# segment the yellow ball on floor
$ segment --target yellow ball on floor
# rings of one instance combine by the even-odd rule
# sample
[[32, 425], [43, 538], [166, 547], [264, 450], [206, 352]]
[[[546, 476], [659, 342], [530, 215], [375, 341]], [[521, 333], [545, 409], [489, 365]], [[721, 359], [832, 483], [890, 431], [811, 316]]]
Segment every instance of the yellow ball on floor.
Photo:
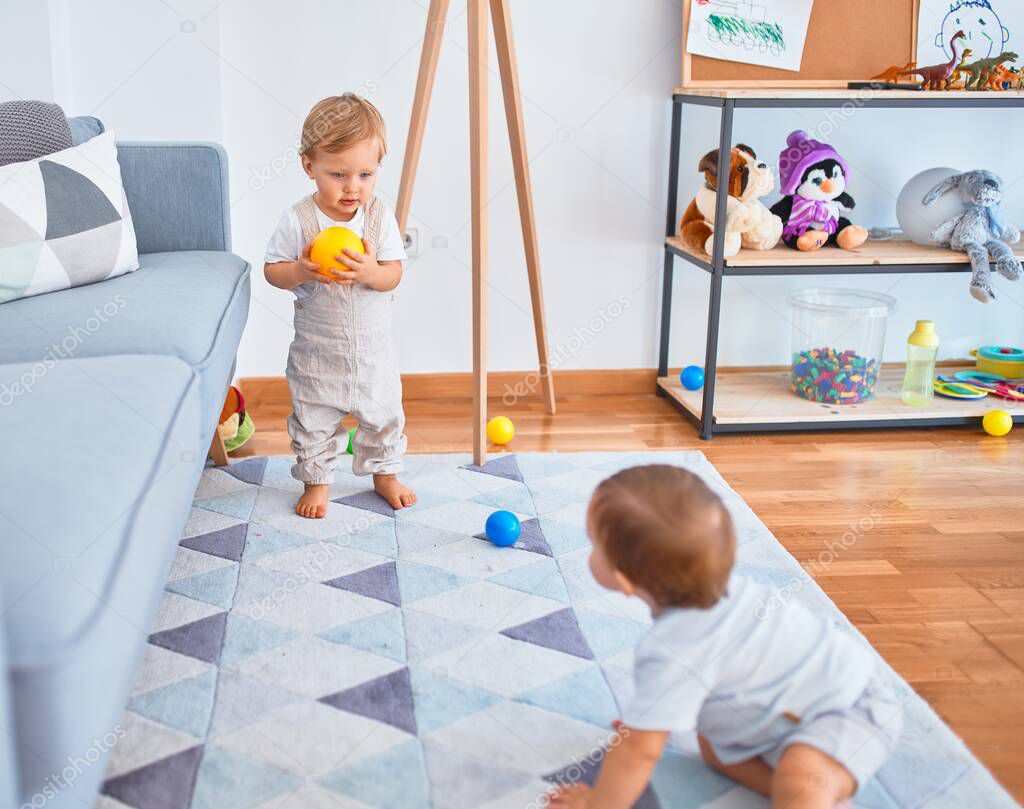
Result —
[[347, 228], [339, 226], [335, 226], [324, 229], [316, 236], [310, 249], [310, 258], [312, 262], [319, 265], [321, 274], [329, 275], [332, 271], [349, 272], [349, 268], [334, 260], [336, 255], [343, 255], [343, 250], [348, 249], [354, 253], [364, 254], [365, 250], [361, 238], [353, 231]]
[[1007, 412], [1003, 410], [992, 410], [985, 414], [982, 424], [986, 433], [993, 436], [999, 437], [1007, 435], [1011, 430], [1013, 426], [1013, 420], [1011, 415]]
[[502, 445], [509, 443], [513, 438], [515, 434], [515, 429], [513, 423], [508, 417], [502, 416], [496, 416], [488, 421], [486, 429], [487, 436], [490, 441], [495, 444]]

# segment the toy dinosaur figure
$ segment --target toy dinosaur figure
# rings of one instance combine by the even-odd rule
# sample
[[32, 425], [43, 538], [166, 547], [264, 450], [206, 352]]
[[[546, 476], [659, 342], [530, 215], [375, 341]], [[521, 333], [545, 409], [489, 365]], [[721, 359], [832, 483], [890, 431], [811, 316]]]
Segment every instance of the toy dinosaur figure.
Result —
[[978, 90], [986, 89], [994, 72], [1006, 62], [1015, 63], [1019, 55], [1012, 51], [1007, 51], [994, 58], [979, 60], [966, 66], [968, 76], [966, 85], [969, 90], [973, 86]]
[[950, 41], [950, 50], [954, 56], [948, 63], [909, 70], [900, 71], [898, 75], [909, 74], [916, 74], [922, 77], [925, 89], [930, 90], [946, 90], [950, 89], [954, 71], [959, 63], [966, 43], [966, 34], [960, 29], [953, 36]]
[[[951, 89], [966, 89], [966, 78], [967, 72], [966, 67], [967, 61], [974, 53], [973, 49], [968, 48], [963, 51], [960, 63], [954, 69], [950, 82]], [[965, 76], [961, 85], [961, 75]]]
[[1020, 79], [1018, 72], [1004, 65], [1000, 65], [992, 72], [986, 85], [987, 89], [995, 91], [1002, 91], [1008, 89], [1016, 89]]
[[876, 81], [895, 84], [900, 82], [900, 75], [905, 75], [913, 72], [917, 65], [917, 61], [910, 61], [901, 67], [899, 66], [892, 66], [876, 76], [872, 77], [871, 81]]

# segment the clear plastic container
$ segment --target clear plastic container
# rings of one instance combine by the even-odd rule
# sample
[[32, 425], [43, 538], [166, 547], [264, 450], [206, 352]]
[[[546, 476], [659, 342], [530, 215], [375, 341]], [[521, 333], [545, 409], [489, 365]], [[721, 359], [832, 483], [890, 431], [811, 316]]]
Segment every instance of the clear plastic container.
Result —
[[812, 401], [837, 405], [856, 404], [871, 398], [876, 390], [881, 364], [888, 315], [896, 308], [896, 300], [889, 295], [863, 290], [828, 288], [812, 288], [794, 291], [789, 297], [792, 326], [792, 390], [799, 396]]

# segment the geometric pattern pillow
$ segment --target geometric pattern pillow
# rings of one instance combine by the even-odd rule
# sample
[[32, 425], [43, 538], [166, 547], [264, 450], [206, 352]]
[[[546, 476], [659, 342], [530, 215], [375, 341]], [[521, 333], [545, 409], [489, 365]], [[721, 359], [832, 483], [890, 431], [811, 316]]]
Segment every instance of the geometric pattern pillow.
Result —
[[80, 145], [33, 160], [0, 167], [0, 303], [34, 295], [96, 282], [135, 270], [139, 266], [135, 234], [121, 180], [114, 132], [107, 131]]

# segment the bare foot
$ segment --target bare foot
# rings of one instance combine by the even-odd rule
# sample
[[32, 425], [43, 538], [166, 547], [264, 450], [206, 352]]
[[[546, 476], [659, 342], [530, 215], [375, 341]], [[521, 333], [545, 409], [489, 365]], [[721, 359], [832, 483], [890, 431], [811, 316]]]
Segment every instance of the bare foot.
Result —
[[375, 491], [381, 497], [395, 510], [414, 505], [417, 499], [413, 491], [400, 482], [394, 474], [375, 474], [373, 478]]
[[869, 232], [863, 226], [853, 225], [849, 225], [840, 232], [837, 237], [838, 246], [842, 249], [850, 250], [862, 246], [867, 240], [869, 236]]
[[326, 515], [330, 487], [326, 484], [313, 484], [305, 483], [304, 492], [297, 504], [295, 510], [298, 515], [307, 518], [322, 518]]
[[819, 249], [827, 243], [828, 238], [828, 234], [822, 231], [814, 230], [808, 230], [797, 239], [797, 246], [800, 251], [811, 251]]

